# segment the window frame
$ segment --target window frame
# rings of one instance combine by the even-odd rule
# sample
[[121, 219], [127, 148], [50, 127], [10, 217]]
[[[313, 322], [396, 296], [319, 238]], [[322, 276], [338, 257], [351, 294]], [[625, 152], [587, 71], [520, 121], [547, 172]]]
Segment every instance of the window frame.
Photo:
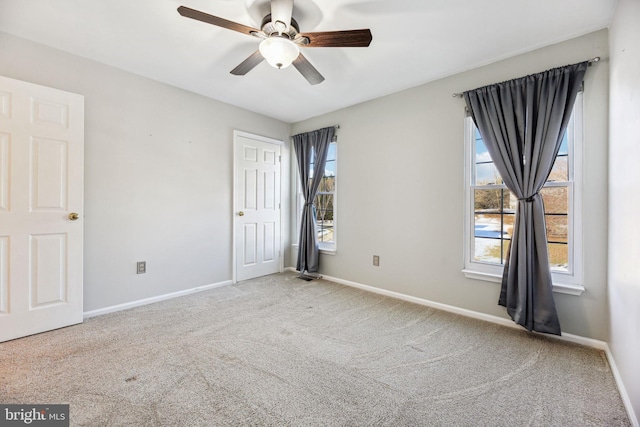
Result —
[[[569, 267], [567, 271], [551, 269], [554, 292], [576, 295], [580, 295], [585, 289], [583, 285], [583, 229], [582, 225], [583, 207], [582, 200], [583, 184], [583, 97], [581, 91], [576, 98], [571, 119], [567, 127], [568, 151], [568, 181], [555, 182], [549, 180], [544, 187], [568, 187], [568, 245]], [[464, 171], [464, 205], [465, 209], [463, 234], [464, 238], [464, 265], [463, 272], [466, 278], [502, 283], [503, 264], [473, 260], [475, 239], [474, 224], [475, 217], [474, 194], [474, 189], [496, 189], [505, 188], [504, 184], [486, 185], [479, 186], [474, 184], [475, 164], [475, 125], [469, 114], [465, 114], [464, 129], [464, 154], [465, 158]]]
[[[338, 206], [338, 202], [337, 200], [339, 167], [337, 138], [334, 135], [334, 139], [329, 143], [335, 145], [335, 157], [334, 164], [335, 168], [334, 185], [334, 192], [318, 192], [318, 194], [333, 194], [333, 242], [318, 242], [320, 253], [334, 256], [337, 250], [338, 224], [337, 216]], [[291, 246], [298, 247], [300, 228], [301, 216], [305, 201], [304, 197], [301, 190], [300, 178], [296, 163], [295, 168], [296, 190], [296, 241]]]

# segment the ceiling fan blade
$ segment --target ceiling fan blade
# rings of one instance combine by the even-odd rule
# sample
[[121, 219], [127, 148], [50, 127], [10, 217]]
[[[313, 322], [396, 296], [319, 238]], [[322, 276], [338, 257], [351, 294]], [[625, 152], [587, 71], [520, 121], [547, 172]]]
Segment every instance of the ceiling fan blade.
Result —
[[305, 47], [368, 47], [372, 40], [372, 35], [370, 29], [362, 29], [358, 30], [352, 30], [325, 32], [302, 33], [297, 37], [306, 37], [309, 41], [308, 43], [301, 45]]
[[300, 72], [311, 85], [315, 85], [320, 83], [325, 80], [324, 78], [301, 53], [292, 63], [296, 69]]
[[271, 20], [275, 25], [278, 21], [283, 23], [284, 25], [282, 32], [288, 32], [290, 24], [291, 24], [293, 7], [293, 0], [271, 0]]
[[259, 50], [258, 50], [246, 59], [240, 64], [231, 71], [230, 73], [234, 75], [245, 75], [263, 61], [264, 59]]
[[203, 22], [249, 35], [260, 32], [260, 30], [234, 22], [202, 12], [183, 6], [181, 6], [177, 9], [180, 15]]

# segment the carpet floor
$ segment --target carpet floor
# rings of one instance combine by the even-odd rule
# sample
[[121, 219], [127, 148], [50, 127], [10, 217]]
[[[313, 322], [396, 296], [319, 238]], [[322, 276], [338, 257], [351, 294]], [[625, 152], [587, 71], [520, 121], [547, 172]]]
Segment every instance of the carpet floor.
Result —
[[71, 425], [86, 426], [597, 426], [626, 426], [630, 424], [604, 352], [362, 291], [322, 280], [309, 282], [297, 279], [295, 273], [283, 273], [90, 319], [78, 325], [0, 344], [0, 403], [70, 403]]

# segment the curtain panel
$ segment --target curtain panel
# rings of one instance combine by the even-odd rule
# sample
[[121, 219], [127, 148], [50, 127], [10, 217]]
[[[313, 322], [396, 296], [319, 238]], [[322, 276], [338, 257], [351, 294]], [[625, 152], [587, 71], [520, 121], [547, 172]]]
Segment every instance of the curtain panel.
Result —
[[552, 281], [549, 263], [543, 199], [540, 192], [550, 173], [557, 155], [588, 65], [587, 61], [468, 91], [463, 94], [467, 106], [491, 157], [506, 186], [518, 199], [513, 231], [504, 267], [499, 304], [506, 307], [508, 313], [514, 321], [528, 330], [560, 335], [561, 331], [552, 291]]
[[[301, 273], [307, 272], [314, 273], [319, 271], [319, 249], [316, 228], [316, 209], [314, 203], [315, 198], [323, 176], [329, 147], [335, 132], [335, 126], [296, 135], [292, 137], [298, 168], [302, 193], [305, 201], [301, 216], [299, 236], [298, 254], [296, 268]], [[314, 161], [313, 170], [311, 168], [312, 152]]]

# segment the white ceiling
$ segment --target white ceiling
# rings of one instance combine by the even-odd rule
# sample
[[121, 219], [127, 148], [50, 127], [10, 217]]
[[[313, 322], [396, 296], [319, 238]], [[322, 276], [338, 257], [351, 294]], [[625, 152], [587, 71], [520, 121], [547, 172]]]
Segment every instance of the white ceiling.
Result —
[[616, 0], [294, 0], [294, 15], [302, 32], [371, 28], [373, 40], [369, 48], [310, 48], [302, 50], [306, 57], [327, 78], [323, 83], [311, 87], [293, 66], [279, 71], [263, 62], [245, 76], [233, 76], [228, 72], [258, 49], [259, 39], [180, 16], [175, 9], [182, 5], [259, 29], [262, 17], [271, 10], [267, 0], [0, 0], [0, 30], [234, 105], [292, 123], [395, 92], [515, 55], [607, 27], [614, 12]]

